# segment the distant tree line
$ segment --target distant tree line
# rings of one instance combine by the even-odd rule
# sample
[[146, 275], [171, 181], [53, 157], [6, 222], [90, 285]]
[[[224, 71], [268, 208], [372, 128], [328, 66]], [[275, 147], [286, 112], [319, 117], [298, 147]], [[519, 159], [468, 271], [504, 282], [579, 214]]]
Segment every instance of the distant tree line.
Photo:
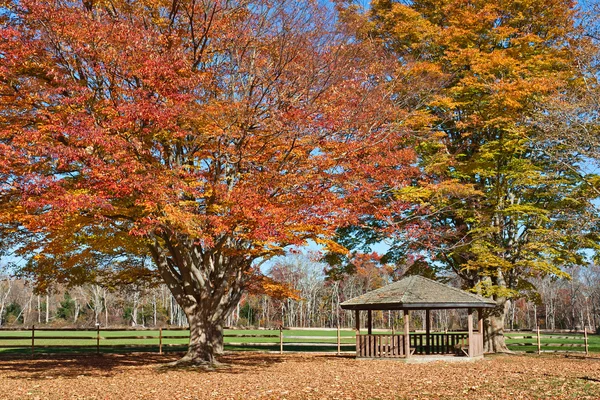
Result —
[[[343, 270], [334, 269], [319, 261], [318, 255], [295, 254], [280, 259], [271, 266], [268, 272], [269, 276], [287, 284], [296, 295], [281, 299], [262, 294], [246, 294], [226, 321], [229, 327], [275, 328], [280, 327], [331, 327], [354, 328], [354, 313], [341, 310], [339, 303], [387, 284], [406, 274], [418, 273], [425, 275], [434, 273], [423, 269], [416, 263], [402, 267], [381, 262], [377, 254], [356, 254]], [[36, 293], [28, 280], [5, 277], [0, 278], [0, 327], [28, 326], [89, 327], [97, 325], [111, 327], [134, 327], [187, 326], [186, 315], [177, 304], [165, 284], [149, 287], [125, 286], [111, 289], [96, 285], [86, 285], [71, 287], [55, 287], [47, 293]], [[576, 268], [570, 271], [572, 279], [560, 279], [542, 278], [535, 282], [537, 290], [511, 302], [505, 325], [506, 329], [534, 329], [538, 326], [543, 329], [596, 330], [600, 327], [600, 266], [592, 265], [586, 268]], [[466, 327], [466, 314], [455, 310], [432, 311], [432, 327], [438, 330], [458, 330]], [[379, 328], [396, 329], [402, 324], [401, 313], [379, 311], [374, 314], [374, 325]], [[423, 328], [424, 313], [414, 312], [412, 320], [414, 330]], [[447, 279], [448, 284], [459, 286], [458, 279]]]

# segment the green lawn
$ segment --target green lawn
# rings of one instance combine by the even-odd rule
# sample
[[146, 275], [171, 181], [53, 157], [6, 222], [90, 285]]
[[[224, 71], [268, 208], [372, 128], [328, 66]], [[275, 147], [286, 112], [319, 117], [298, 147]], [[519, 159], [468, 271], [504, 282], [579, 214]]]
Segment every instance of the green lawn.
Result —
[[[70, 352], [74, 351], [95, 352], [97, 343], [97, 331], [55, 331], [35, 330], [35, 352]], [[100, 352], [142, 351], [157, 352], [159, 343], [159, 330], [129, 331], [104, 331], [100, 330]], [[286, 351], [337, 351], [337, 332], [333, 330], [284, 330], [284, 347]], [[225, 350], [256, 350], [279, 351], [279, 330], [225, 330]], [[0, 331], [0, 346], [19, 346], [8, 348], [0, 348], [0, 353], [31, 353], [31, 331]], [[184, 350], [188, 342], [189, 331], [164, 329], [162, 333], [163, 351], [179, 351]], [[354, 330], [343, 330], [341, 334], [342, 351], [354, 351]], [[272, 336], [270, 337], [253, 337], [249, 335]], [[41, 347], [43, 346], [67, 346], [65, 347]], [[227, 335], [239, 335], [235, 337], [227, 337]]]
[[[96, 331], [56, 331], [35, 330], [35, 353], [58, 352], [93, 352], [97, 350]], [[100, 330], [100, 352], [142, 351], [158, 352], [159, 330], [140, 330], [106, 331]], [[337, 330], [284, 330], [284, 351], [337, 351]], [[225, 350], [256, 350], [279, 351], [279, 330], [225, 330]], [[576, 352], [584, 352], [583, 335], [571, 334], [543, 334], [541, 340], [542, 350], [554, 350]], [[0, 353], [31, 353], [31, 331], [0, 331]], [[507, 333], [507, 344], [512, 351], [537, 352], [537, 340], [534, 332]], [[164, 329], [162, 333], [163, 351], [183, 351], [188, 342], [189, 331]], [[341, 331], [341, 351], [354, 351], [355, 331], [347, 329]], [[600, 335], [588, 335], [589, 351], [600, 353]], [[577, 339], [565, 339], [560, 336], [577, 336]], [[510, 339], [515, 336], [531, 336], [528, 338]], [[272, 337], [253, 337], [249, 335], [268, 335]], [[246, 335], [248, 336], [229, 337], [227, 335]], [[10, 348], [1, 348], [1, 346], [19, 346]], [[564, 346], [575, 343], [576, 347]], [[65, 346], [63, 347], [41, 347], [43, 346]], [[390, 333], [385, 331], [377, 331], [377, 333]], [[170, 336], [180, 336], [175, 338]]]

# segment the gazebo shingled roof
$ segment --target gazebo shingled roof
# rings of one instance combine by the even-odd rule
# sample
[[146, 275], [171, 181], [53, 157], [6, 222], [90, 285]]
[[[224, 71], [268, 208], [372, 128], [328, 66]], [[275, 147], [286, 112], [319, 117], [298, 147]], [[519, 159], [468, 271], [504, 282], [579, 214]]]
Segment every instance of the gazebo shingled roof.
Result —
[[396, 282], [341, 303], [341, 308], [351, 310], [403, 310], [462, 308], [490, 308], [495, 306], [494, 302], [486, 298], [419, 276], [415, 275], [406, 277]]

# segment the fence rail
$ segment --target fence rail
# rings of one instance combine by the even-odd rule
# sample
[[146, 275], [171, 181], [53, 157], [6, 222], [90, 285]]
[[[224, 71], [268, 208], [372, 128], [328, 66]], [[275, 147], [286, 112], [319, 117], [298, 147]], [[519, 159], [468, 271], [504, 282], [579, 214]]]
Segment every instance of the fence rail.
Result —
[[[33, 326], [29, 329], [17, 328], [0, 328], [0, 350], [12, 349], [34, 353], [50, 352], [54, 349], [61, 351], [94, 350], [98, 353], [112, 349], [132, 349], [162, 354], [164, 350], [185, 349], [189, 335], [187, 328], [141, 328], [137, 329], [131, 328], [40, 328]], [[267, 349], [280, 352], [289, 351], [313, 350], [334, 352], [339, 355], [356, 353], [356, 331], [348, 329], [333, 331], [331, 336], [326, 336], [321, 332], [310, 335], [281, 329], [262, 333], [225, 332], [225, 345], [239, 349]], [[533, 353], [560, 352], [573, 352], [589, 354], [588, 336], [587, 332], [575, 333], [542, 333], [538, 330], [531, 332], [513, 332], [506, 335], [508, 346], [515, 350]], [[467, 334], [463, 332], [435, 333], [430, 334], [430, 354], [450, 354], [460, 345], [465, 346]], [[421, 332], [410, 332], [410, 347], [415, 354], [424, 354], [426, 347], [426, 335]], [[366, 343], [358, 347], [364, 349], [374, 347], [392, 356], [398, 356], [404, 352], [400, 345], [394, 346], [392, 341], [374, 345]], [[127, 332], [140, 332], [127, 336]], [[74, 331], [74, 335], [66, 334]]]
[[[168, 343], [175, 340], [189, 339], [189, 334], [181, 334], [185, 331], [189, 332], [188, 328], [142, 328], [138, 329], [128, 328], [124, 329], [114, 328], [40, 328], [33, 326], [29, 329], [17, 328], [0, 328], [0, 349], [30, 349], [31, 354], [39, 353], [35, 349], [70, 349], [76, 351], [80, 349], [96, 349], [97, 354], [106, 349], [117, 348], [133, 348], [145, 351], [154, 351], [157, 347], [159, 354], [163, 354], [163, 348], [187, 347], [187, 343]], [[344, 353], [353, 353], [355, 345], [354, 331], [337, 329], [337, 336], [315, 336], [285, 335], [285, 330], [280, 329], [276, 332], [254, 333], [226, 333], [222, 336], [232, 341], [225, 341], [224, 345], [239, 348], [262, 348], [269, 347], [282, 353], [285, 347], [305, 347], [309, 346], [321, 348], [337, 347], [337, 355]], [[106, 335], [112, 332], [139, 332], [154, 331], [156, 335]], [[75, 332], [80, 334], [70, 335], [60, 334], [64, 332]], [[50, 332], [59, 333], [51, 336]], [[4, 331], [9, 335], [1, 335]], [[18, 335], [10, 335], [14, 332]], [[348, 334], [343, 336], [342, 332]], [[68, 340], [68, 344], [63, 343]]]
[[[508, 333], [506, 337], [508, 340], [508, 347], [531, 347], [535, 350], [525, 350], [525, 352], [550, 353], [571, 352], [584, 353], [589, 356], [589, 343], [587, 330], [580, 332], [573, 332], [570, 334], [561, 333], [557, 334], [541, 332], [539, 328], [531, 333], [527, 332]], [[519, 342], [512, 342], [516, 340], [522, 340]], [[560, 342], [557, 340], [567, 341], [569, 342]]]

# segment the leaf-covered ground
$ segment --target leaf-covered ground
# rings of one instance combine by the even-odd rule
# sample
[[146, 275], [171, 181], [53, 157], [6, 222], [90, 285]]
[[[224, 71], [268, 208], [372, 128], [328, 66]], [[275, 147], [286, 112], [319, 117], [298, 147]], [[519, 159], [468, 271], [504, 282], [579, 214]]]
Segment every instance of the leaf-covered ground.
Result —
[[145, 354], [87, 356], [53, 356], [49, 358], [0, 358], [0, 398], [7, 399], [273, 399], [482, 399], [488, 398], [499, 399], [600, 399], [600, 358], [552, 356], [496, 356], [474, 363], [436, 363], [409, 365], [400, 362], [384, 360], [356, 360], [352, 358], [309, 354], [286, 355], [236, 352], [221, 358], [227, 365], [215, 371], [160, 369], [160, 364], [177, 359], [175, 355], [162, 356]]

